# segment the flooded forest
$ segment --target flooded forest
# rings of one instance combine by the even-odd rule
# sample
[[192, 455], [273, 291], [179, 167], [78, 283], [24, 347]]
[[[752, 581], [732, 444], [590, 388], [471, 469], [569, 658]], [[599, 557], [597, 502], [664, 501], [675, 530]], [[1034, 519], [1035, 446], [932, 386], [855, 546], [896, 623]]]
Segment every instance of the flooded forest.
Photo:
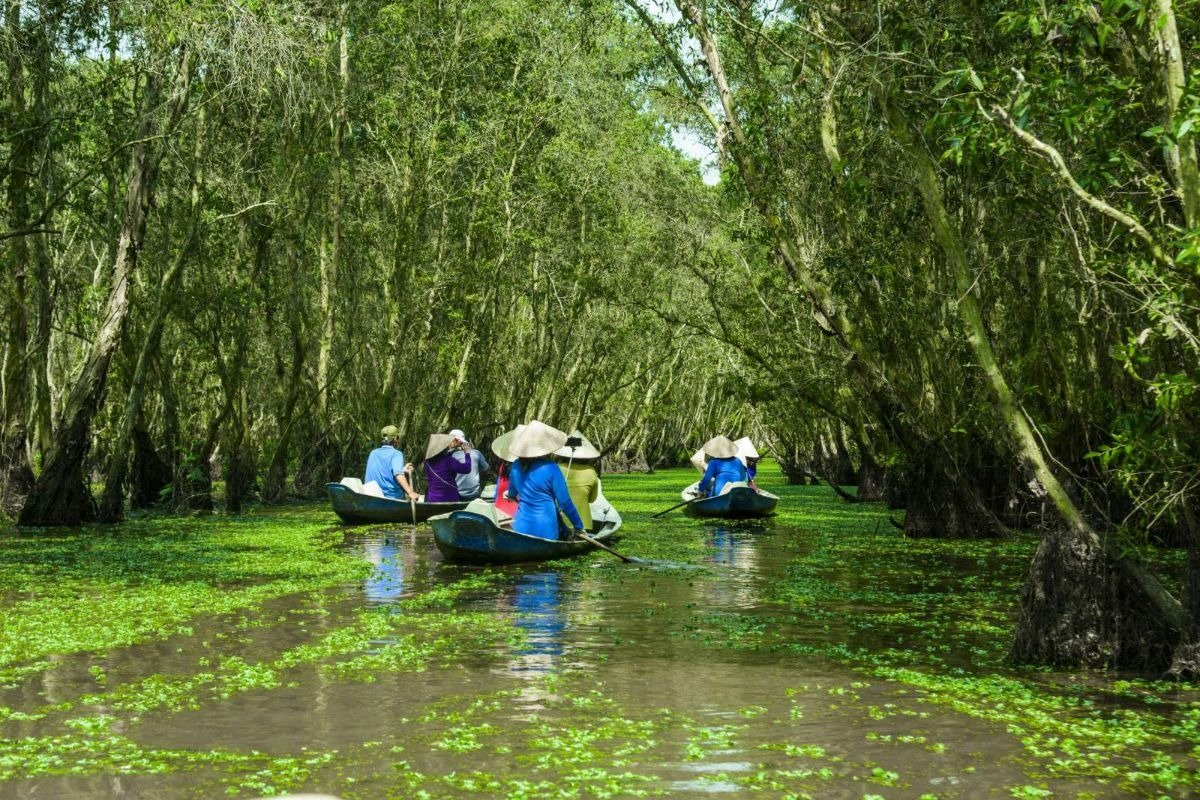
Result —
[[[315, 791], [343, 798], [565, 798], [741, 796], [771, 798], [1186, 798], [1200, 796], [1200, 7], [1176, 0], [752, 2], [748, 0], [3, 0], [0, 12], [0, 798], [246, 798]], [[508, 473], [558, 453], [568, 476], [580, 447], [604, 488], [559, 555], [504, 564], [461, 563], [442, 539], [453, 521], [501, 542], [524, 524], [499, 512]], [[488, 460], [483, 499], [440, 508], [429, 464], [468, 437]], [[419, 485], [411, 497], [369, 494], [363, 468], [384, 432]], [[743, 478], [705, 498], [689, 488], [717, 461], [740, 462]], [[564, 437], [541, 449], [504, 449], [519, 425]], [[387, 513], [347, 522], [334, 491]], [[728, 514], [735, 491], [770, 504], [754, 514]]]

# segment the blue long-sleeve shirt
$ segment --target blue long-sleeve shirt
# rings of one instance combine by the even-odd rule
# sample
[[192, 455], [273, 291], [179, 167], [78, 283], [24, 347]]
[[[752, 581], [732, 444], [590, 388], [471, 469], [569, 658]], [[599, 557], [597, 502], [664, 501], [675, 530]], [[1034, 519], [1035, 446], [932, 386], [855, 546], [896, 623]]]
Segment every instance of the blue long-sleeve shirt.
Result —
[[559, 511], [565, 514], [575, 529], [584, 528], [580, 515], [569, 494], [565, 479], [557, 464], [547, 459], [539, 459], [526, 466], [518, 461], [510, 471], [509, 494], [516, 497], [518, 502], [517, 511], [513, 521], [513, 530], [524, 534], [555, 540], [559, 537]]
[[[747, 469], [735, 456], [727, 458], [710, 458], [698, 488], [701, 493], [713, 496], [719, 495], [726, 484], [730, 482], [747, 482]], [[711, 486], [712, 492], [708, 491]]]

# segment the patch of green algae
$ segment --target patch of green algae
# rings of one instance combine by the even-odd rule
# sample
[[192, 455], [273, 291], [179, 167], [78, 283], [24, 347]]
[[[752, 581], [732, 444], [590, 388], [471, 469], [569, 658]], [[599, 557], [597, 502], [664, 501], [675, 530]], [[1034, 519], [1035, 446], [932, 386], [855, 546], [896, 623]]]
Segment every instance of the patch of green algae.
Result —
[[[502, 571], [482, 570], [426, 589], [394, 606], [360, 609], [274, 653], [237, 654], [218, 643], [176, 673], [155, 674], [108, 688], [103, 670], [93, 668], [96, 687], [52, 704], [0, 711], [0, 781], [59, 775], [152, 775], [195, 770], [200, 794], [214, 787], [239, 797], [320, 788], [351, 798], [492, 797], [532, 798], [669, 796], [663, 765], [719, 762], [721, 753], [747, 742], [763, 759], [746, 772], [700, 774], [713, 791], [815, 798], [855, 781], [865, 797], [914, 796], [903, 748], [943, 757], [966, 746], [913, 733], [864, 731], [864, 743], [897, 748], [893, 763], [849, 762], [799, 732], [813, 698], [790, 690], [726, 712], [731, 721], [717, 724], [675, 711], [624, 709], [586, 674], [556, 668], [540, 681], [541, 714], [516, 713], [520, 690], [449, 696], [393, 730], [347, 749], [265, 754], [251, 750], [158, 748], [136, 741], [144, 714], [200, 710], [250, 691], [272, 692], [318, 674], [328, 682], [371, 682], [386, 674], [452, 669], [485, 653], [518, 649], [527, 633], [518, 614], [460, 609], [462, 601], [510, 581]], [[782, 538], [773, 545], [788, 561], [760, 575], [758, 608], [701, 608], [664, 620], [663, 634], [731, 653], [763, 653], [786, 663], [836, 664], [848, 674], [845, 684], [819, 687], [829, 702], [882, 724], [897, 718], [924, 719], [934, 706], [1008, 733], [1026, 755], [1027, 780], [1002, 789], [1011, 797], [1051, 797], [1047, 781], [1067, 779], [1146, 798], [1196, 790], [1200, 750], [1200, 689], [1145, 680], [1013, 670], [1003, 664], [1021, 580], [1036, 539], [959, 542], [904, 539], [877, 504], [846, 505], [824, 487], [787, 487], [768, 463], [759, 481], [783, 497], [776, 519], [734, 529]], [[369, 567], [337, 549], [343, 536], [324, 505], [235, 518], [150, 518], [122, 526], [6, 537], [0, 547], [0, 682], [18, 686], [52, 668], [63, 655], [97, 653], [191, 634], [198, 619], [233, 613], [228, 640], [257, 626], [295, 624], [295, 619], [257, 615], [264, 602], [287, 595], [317, 593], [362, 579]], [[728, 568], [709, 562], [712, 524], [672, 513], [656, 520], [651, 515], [670, 506], [696, 473], [673, 469], [648, 476], [605, 476], [605, 493], [626, 519], [618, 549], [653, 563], [631, 567], [601, 552], [552, 567], [561, 574], [620, 585], [635, 580], [725, 581]], [[869, 682], [886, 685], [912, 702], [876, 705], [862, 696]], [[486, 772], [471, 765], [480, 753], [501, 759], [508, 766]], [[777, 725], [779, 736], [745, 738]]]
[[49, 666], [44, 657], [105, 650], [192, 632], [188, 623], [201, 615], [214, 615], [255, 608], [268, 599], [330, 587], [358, 579], [368, 570], [364, 562], [331, 550], [343, 538], [341, 530], [331, 527], [328, 510], [314, 507], [262, 515], [200, 518], [152, 517], [114, 526], [85, 528], [65, 533], [59, 530], [33, 531], [0, 539], [0, 598], [4, 599], [4, 624], [0, 629], [0, 684], [10, 686]]

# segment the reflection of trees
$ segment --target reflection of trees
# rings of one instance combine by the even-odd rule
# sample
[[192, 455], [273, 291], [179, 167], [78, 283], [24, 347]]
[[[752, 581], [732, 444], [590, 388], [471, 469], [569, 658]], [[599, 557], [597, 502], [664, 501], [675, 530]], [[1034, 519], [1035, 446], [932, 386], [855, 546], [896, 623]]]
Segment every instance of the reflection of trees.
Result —
[[710, 549], [709, 560], [713, 563], [731, 568], [731, 573], [716, 581], [698, 583], [705, 602], [717, 607], [747, 607], [757, 605], [760, 601], [757, 576], [760, 563], [757, 544], [753, 539], [754, 534], [749, 531], [726, 527], [716, 527], [709, 533], [706, 543]]

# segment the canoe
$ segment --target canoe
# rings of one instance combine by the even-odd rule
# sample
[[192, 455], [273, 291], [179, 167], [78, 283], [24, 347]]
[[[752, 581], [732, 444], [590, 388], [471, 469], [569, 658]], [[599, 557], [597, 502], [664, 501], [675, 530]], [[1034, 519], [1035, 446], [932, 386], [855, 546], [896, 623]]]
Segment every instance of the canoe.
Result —
[[681, 492], [681, 500], [691, 500], [684, 508], [687, 513], [697, 517], [746, 518], [764, 517], [773, 513], [779, 501], [778, 496], [766, 491], [756, 490], [743, 483], [730, 483], [721, 495], [695, 500], [697, 484], [693, 484]]
[[[493, 509], [481, 514], [471, 510], [463, 510], [430, 518], [436, 545], [446, 559], [459, 562], [482, 564], [514, 563], [549, 560], [574, 556], [597, 548], [583, 540], [556, 541], [517, 532], [498, 525]], [[610, 545], [622, 523], [620, 515], [604, 500], [591, 504], [593, 519], [591, 537]]]
[[412, 524], [425, 521], [433, 516], [465, 508], [469, 501], [442, 503], [415, 502], [415, 507], [407, 501], [385, 498], [357, 492], [342, 483], [326, 483], [326, 489], [334, 511], [346, 524], [387, 523], [397, 523]]

